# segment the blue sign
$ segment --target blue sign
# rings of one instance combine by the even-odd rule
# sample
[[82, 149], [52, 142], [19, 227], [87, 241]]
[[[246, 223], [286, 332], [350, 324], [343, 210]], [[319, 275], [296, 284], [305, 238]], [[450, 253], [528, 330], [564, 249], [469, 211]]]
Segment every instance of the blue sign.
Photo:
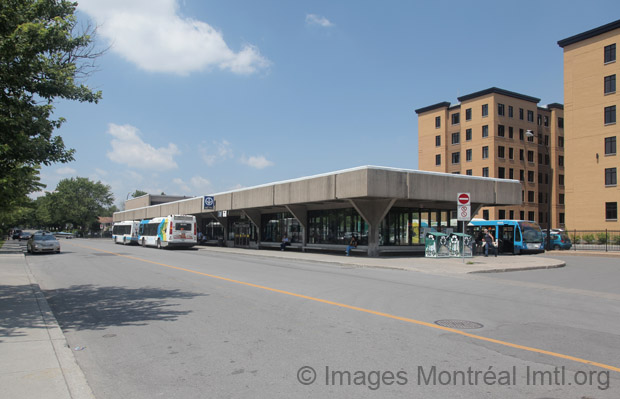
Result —
[[203, 209], [213, 209], [215, 204], [215, 201], [213, 196], [204, 196], [203, 203]]

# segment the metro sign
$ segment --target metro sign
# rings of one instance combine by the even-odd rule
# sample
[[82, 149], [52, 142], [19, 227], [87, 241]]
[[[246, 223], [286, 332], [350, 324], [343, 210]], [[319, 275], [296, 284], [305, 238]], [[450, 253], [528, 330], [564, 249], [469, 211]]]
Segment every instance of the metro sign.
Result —
[[468, 193], [458, 193], [457, 196], [457, 205], [459, 206], [470, 205], [470, 194]]

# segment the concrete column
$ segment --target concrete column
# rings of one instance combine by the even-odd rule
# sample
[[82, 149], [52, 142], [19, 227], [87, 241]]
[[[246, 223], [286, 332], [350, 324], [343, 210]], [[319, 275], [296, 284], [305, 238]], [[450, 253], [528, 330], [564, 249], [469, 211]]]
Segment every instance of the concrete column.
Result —
[[368, 257], [375, 257], [379, 255], [379, 231], [381, 223], [397, 199], [393, 198], [391, 199], [379, 199], [373, 200], [364, 199], [348, 200], [360, 215], [369, 225], [368, 250]]
[[307, 207], [300, 205], [284, 205], [287, 209], [300, 224], [303, 230], [302, 233], [302, 251], [304, 251], [307, 243]]

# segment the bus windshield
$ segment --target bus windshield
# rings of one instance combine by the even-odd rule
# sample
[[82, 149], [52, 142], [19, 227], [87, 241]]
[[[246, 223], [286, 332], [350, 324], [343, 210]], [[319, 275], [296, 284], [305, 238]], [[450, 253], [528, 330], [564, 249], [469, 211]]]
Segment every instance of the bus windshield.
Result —
[[542, 243], [543, 239], [542, 232], [538, 224], [530, 222], [523, 221], [518, 222], [522, 232], [523, 241], [531, 243]]

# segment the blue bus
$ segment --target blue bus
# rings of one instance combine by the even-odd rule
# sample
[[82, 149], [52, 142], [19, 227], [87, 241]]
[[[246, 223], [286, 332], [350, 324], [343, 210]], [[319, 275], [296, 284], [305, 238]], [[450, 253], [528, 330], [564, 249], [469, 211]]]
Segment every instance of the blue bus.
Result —
[[514, 254], [531, 253], [544, 253], [543, 234], [541, 228], [535, 221], [516, 220], [477, 220], [473, 219], [468, 225], [469, 233], [478, 241], [481, 234], [484, 229], [488, 229], [498, 243], [498, 249], [499, 253], [510, 253]]

